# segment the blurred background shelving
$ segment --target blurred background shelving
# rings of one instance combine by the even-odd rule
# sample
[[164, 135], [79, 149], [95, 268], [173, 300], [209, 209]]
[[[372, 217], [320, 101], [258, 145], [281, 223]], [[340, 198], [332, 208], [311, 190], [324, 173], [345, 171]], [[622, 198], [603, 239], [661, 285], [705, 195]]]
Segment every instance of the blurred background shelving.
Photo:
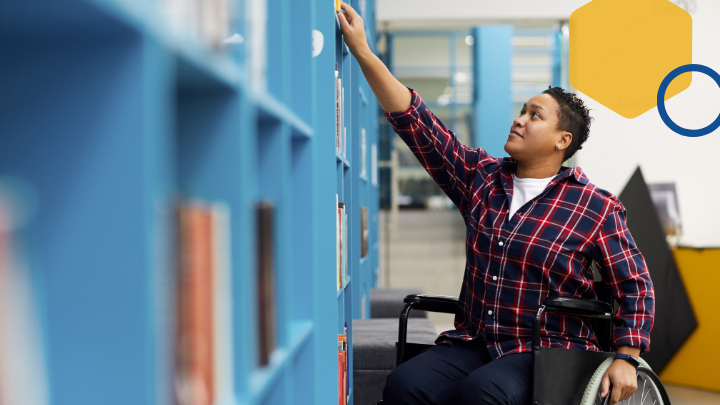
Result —
[[[176, 240], [181, 231], [177, 215], [179, 201], [219, 208], [224, 213], [216, 224], [226, 232], [213, 245], [226, 265], [225, 283], [214, 285], [227, 294], [213, 331], [222, 335], [216, 356], [227, 360], [216, 363], [211, 404], [281, 404], [330, 403], [338, 400], [337, 336], [353, 318], [369, 317], [368, 290], [374, 286], [377, 272], [378, 181], [373, 171], [377, 163], [378, 104], [341, 37], [332, 0], [160, 0], [151, 2], [135, 0], [10, 0], [1, 6], [0, 21], [0, 206], [3, 215], [17, 219], [1, 231], [18, 262], [4, 267], [6, 273], [27, 272], [32, 316], [39, 338], [25, 352], [40, 359], [32, 372], [13, 377], [24, 386], [12, 391], [36, 404], [172, 404], [177, 394], [176, 339], [181, 253]], [[265, 365], [260, 358], [259, 270], [262, 265], [257, 208], [259, 201], [272, 205], [272, 250], [274, 347]], [[336, 288], [335, 195], [346, 205], [348, 214], [349, 280], [341, 291]], [[338, 62], [345, 87], [347, 152], [343, 157], [334, 152], [334, 65]], [[368, 254], [361, 258], [361, 206], [369, 210]], [[374, 32], [374, 1], [351, 1], [352, 6], [365, 12], [368, 30]], [[313, 57], [313, 29], [325, 38], [321, 52]]]

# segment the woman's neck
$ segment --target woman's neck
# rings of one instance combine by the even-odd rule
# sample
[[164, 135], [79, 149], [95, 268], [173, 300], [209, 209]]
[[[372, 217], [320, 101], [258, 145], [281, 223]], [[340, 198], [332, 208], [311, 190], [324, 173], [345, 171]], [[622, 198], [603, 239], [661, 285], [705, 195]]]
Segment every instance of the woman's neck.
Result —
[[515, 175], [519, 178], [535, 178], [539, 179], [553, 177], [559, 172], [561, 166], [553, 162], [547, 162], [527, 165], [520, 162], [518, 162]]

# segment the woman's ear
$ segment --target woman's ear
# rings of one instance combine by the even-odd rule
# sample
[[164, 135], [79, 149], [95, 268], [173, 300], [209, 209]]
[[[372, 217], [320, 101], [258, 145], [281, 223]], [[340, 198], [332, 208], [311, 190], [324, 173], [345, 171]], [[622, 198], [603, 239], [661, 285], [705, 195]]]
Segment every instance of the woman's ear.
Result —
[[558, 149], [564, 149], [570, 146], [570, 145], [572, 141], [572, 134], [569, 132], [564, 132], [559, 140], [557, 144]]

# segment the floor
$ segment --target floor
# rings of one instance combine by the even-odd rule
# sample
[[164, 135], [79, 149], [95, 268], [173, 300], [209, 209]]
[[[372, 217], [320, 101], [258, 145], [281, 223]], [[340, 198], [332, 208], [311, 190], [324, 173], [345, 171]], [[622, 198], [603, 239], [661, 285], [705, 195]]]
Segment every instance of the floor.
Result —
[[[455, 296], [459, 294], [464, 272], [465, 258], [465, 226], [458, 211], [403, 211], [399, 215], [396, 222], [392, 224], [391, 217], [385, 212], [381, 212], [380, 249], [380, 287], [403, 288], [418, 288], [426, 293]], [[720, 393], [678, 386], [666, 385], [669, 397], [673, 405], [699, 405], [720, 404]], [[429, 313], [429, 317], [434, 323], [438, 333], [454, 328], [452, 315]]]

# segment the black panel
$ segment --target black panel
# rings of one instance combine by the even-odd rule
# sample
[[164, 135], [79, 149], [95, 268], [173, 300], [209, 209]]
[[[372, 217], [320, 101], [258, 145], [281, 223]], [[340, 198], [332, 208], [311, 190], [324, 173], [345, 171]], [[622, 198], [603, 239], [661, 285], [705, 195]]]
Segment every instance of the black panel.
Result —
[[582, 396], [594, 372], [606, 358], [614, 356], [614, 352], [596, 352], [543, 347], [534, 352], [535, 360], [533, 374], [533, 404], [540, 405], [580, 404]]
[[674, 354], [697, 326], [697, 322], [686, 291], [679, 274], [671, 251], [667, 243], [662, 225], [653, 204], [650, 194], [639, 167], [618, 197], [627, 210], [627, 225], [637, 246], [645, 258], [655, 290], [656, 308], [654, 325], [651, 334], [650, 351], [642, 355], [655, 372], [659, 374]]

